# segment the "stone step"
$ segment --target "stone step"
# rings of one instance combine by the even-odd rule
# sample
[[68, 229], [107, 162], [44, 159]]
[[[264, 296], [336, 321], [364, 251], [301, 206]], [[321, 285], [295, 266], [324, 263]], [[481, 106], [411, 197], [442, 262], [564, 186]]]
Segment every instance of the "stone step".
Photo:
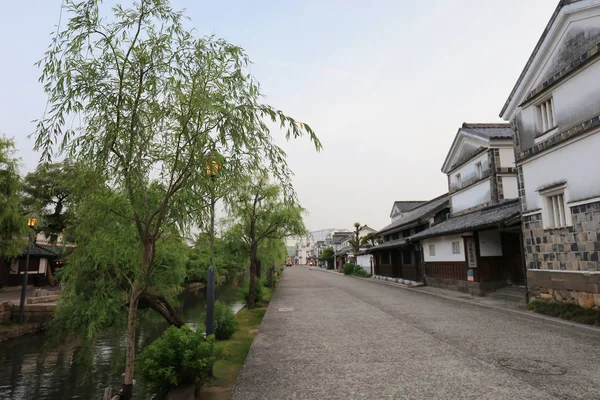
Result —
[[524, 287], [518, 287], [511, 286], [502, 288], [496, 290], [496, 293], [501, 293], [519, 295], [525, 296], [526, 292]]
[[498, 291], [490, 294], [490, 297], [495, 299], [513, 302], [523, 304], [525, 304], [525, 292], [524, 289], [522, 293], [504, 292]]

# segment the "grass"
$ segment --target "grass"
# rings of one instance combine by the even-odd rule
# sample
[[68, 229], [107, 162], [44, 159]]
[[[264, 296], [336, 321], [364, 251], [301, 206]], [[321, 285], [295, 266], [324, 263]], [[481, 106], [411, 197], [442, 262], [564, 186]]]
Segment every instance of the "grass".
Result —
[[245, 309], [235, 314], [239, 324], [239, 330], [228, 340], [222, 341], [218, 341], [215, 346], [215, 351], [217, 355], [217, 360], [213, 368], [213, 372], [214, 378], [204, 386], [204, 388], [217, 387], [232, 387], [245, 361], [258, 328], [266, 312], [266, 308], [257, 308], [250, 310]]
[[[262, 298], [255, 308], [251, 310], [245, 309], [235, 314], [239, 324], [239, 329], [230, 339], [222, 341], [217, 341], [215, 345], [215, 352], [217, 359], [213, 367], [213, 377], [210, 381], [205, 383], [201, 389], [202, 399], [223, 400], [231, 398], [231, 390], [236, 381], [240, 371], [245, 361], [255, 336], [262, 321], [275, 290], [274, 288], [262, 287]], [[282, 274], [279, 270], [276, 278], [277, 282]]]
[[552, 316], [579, 323], [591, 325], [600, 326], [600, 311], [593, 309], [587, 309], [575, 304], [560, 303], [537, 301], [539, 300], [534, 300], [527, 305], [527, 308], [541, 314]]

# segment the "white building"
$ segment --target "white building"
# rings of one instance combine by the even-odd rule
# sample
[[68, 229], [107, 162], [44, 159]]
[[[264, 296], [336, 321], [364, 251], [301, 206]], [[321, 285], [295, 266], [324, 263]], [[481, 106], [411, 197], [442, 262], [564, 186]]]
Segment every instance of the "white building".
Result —
[[558, 5], [509, 96], [500, 115], [513, 126], [517, 169], [519, 177], [519, 192], [523, 215], [523, 232], [527, 269], [527, 279], [534, 297], [576, 302], [585, 307], [600, 306], [600, 267], [599, 262], [600, 240], [600, 180], [597, 176], [600, 162], [600, 0], [562, 0]]
[[509, 124], [476, 124], [464, 123], [457, 133], [442, 167], [442, 171], [447, 174], [451, 211], [448, 219], [410, 237], [411, 242], [420, 241], [424, 262], [425, 280], [428, 285], [450, 288], [482, 295], [508, 283], [521, 284], [523, 279], [523, 271], [519, 245], [520, 222], [516, 173], [512, 145], [512, 130]]

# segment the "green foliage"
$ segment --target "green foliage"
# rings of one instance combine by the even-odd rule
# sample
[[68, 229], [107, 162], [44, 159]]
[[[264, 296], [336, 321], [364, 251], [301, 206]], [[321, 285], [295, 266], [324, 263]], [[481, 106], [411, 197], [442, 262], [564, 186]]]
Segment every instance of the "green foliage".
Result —
[[187, 325], [180, 328], [169, 327], [162, 335], [143, 351], [138, 361], [138, 373], [148, 390], [154, 393], [165, 393], [172, 388], [191, 383], [201, 384], [209, 375], [211, 368], [215, 361], [215, 357], [211, 355], [213, 343], [212, 336], [205, 340], [203, 334], [199, 331], [194, 333]]
[[0, 137], [0, 258], [10, 258], [21, 254], [26, 243], [22, 240], [22, 236], [27, 234], [27, 227], [26, 220], [21, 213], [20, 195], [20, 177], [18, 169], [18, 160], [14, 155], [15, 149], [13, 140], [4, 137]]
[[327, 262], [327, 266], [329, 269], [333, 268], [334, 260], [334, 251], [332, 247], [327, 247], [325, 248], [324, 248], [319, 257], [319, 260]]
[[[214, 242], [215, 250], [214, 263], [218, 282], [233, 278], [238, 273], [244, 270], [248, 263], [248, 257], [246, 253], [240, 251], [236, 249], [237, 244], [231, 242], [232, 239], [226, 235], [224, 239], [216, 237]], [[195, 247], [188, 249], [188, 257], [186, 282], [206, 282], [207, 272], [210, 265], [210, 257], [211, 253], [210, 246], [210, 234], [203, 233], [197, 236]]]
[[215, 323], [214, 327], [215, 333], [215, 338], [218, 340], [226, 340], [230, 338], [239, 328], [239, 324], [232, 309], [224, 303], [217, 301], [215, 304], [214, 313]]
[[48, 237], [62, 233], [69, 223], [73, 222], [74, 216], [70, 195], [72, 183], [77, 172], [74, 165], [68, 162], [40, 164], [35, 171], [27, 174], [23, 182], [23, 205], [28, 215], [34, 215], [38, 217], [38, 224], [35, 229], [42, 232]]
[[262, 241], [258, 248], [258, 258], [262, 266], [265, 271], [273, 265], [282, 265], [285, 261], [287, 254], [287, 249], [285, 243], [283, 239], [279, 239], [267, 238], [266, 240]]
[[379, 237], [377, 232], [371, 232], [361, 238], [361, 246], [370, 247], [374, 246], [381, 243], [382, 242], [380, 237]]
[[[97, 333], [116, 324], [123, 323], [126, 316], [126, 303], [130, 289], [130, 285], [140, 273], [139, 266], [141, 262], [141, 243], [137, 237], [135, 221], [124, 219], [119, 215], [126, 215], [131, 207], [125, 196], [108, 188], [94, 188], [95, 196], [77, 201], [78, 223], [68, 229], [68, 234], [76, 240], [77, 245], [68, 256], [67, 261], [58, 277], [63, 289], [57, 313], [51, 323], [51, 330], [61, 336], [71, 333], [91, 339]], [[180, 292], [185, 276], [186, 255], [182, 239], [175, 230], [171, 229], [163, 234], [155, 244], [155, 256], [148, 278], [148, 293], [160, 295], [171, 301]], [[91, 177], [83, 175], [79, 185], [83, 191], [87, 187], [85, 183]]]
[[355, 254], [360, 251], [361, 244], [362, 244], [360, 236], [360, 232], [366, 228], [366, 225], [362, 225], [358, 222], [355, 222], [354, 225], [353, 238], [349, 240], [349, 243], [352, 247]]
[[[246, 254], [250, 257], [250, 281], [254, 283], [256, 271], [262, 254], [263, 259], [274, 260], [285, 259], [286, 251], [282, 239], [291, 236], [302, 236], [306, 234], [306, 229], [303, 219], [304, 209], [292, 198], [287, 198], [280, 185], [272, 184], [267, 174], [263, 173], [257, 177], [246, 181], [238, 187], [238, 191], [228, 204], [230, 216], [229, 223], [232, 227], [228, 234], [239, 243], [245, 243]], [[255, 302], [254, 293], [250, 293], [247, 302], [249, 308], [253, 307]], [[269, 268], [272, 264], [263, 265]], [[275, 248], [273, 243], [277, 243]]]
[[533, 310], [538, 313], [573, 321], [579, 323], [600, 326], [600, 311], [593, 309], [587, 309], [575, 304], [548, 302], [546, 302], [535, 300], [530, 302], [527, 306], [528, 309]]
[[[269, 119], [286, 132], [286, 139], [308, 136], [319, 151], [321, 144], [310, 127], [261, 102], [264, 97], [249, 70], [250, 60], [242, 48], [212, 36], [198, 38], [185, 27], [185, 14], [172, 9], [167, 0], [139, 0], [126, 9], [118, 4], [104, 12], [98, 0], [66, 1], [63, 10], [69, 20], [54, 35], [48, 50], [37, 64], [42, 70], [40, 79], [48, 96], [48, 112], [37, 121], [35, 149], [41, 151], [43, 160], [50, 163], [55, 154], [67, 155], [73, 162], [93, 168], [94, 183], [84, 195], [83, 201], [97, 203], [99, 196], [119, 207], [110, 216], [107, 207], [95, 209], [97, 217], [107, 217], [94, 223], [89, 218], [82, 224], [88, 228], [95, 224], [99, 231], [90, 230], [87, 236], [78, 228], [78, 248], [72, 258], [73, 268], [64, 275], [71, 286], [68, 303], [75, 307], [74, 297], [89, 299], [71, 319], [82, 318], [88, 334], [116, 317], [112, 313], [95, 322], [91, 315], [103, 313], [96, 309], [86, 312], [86, 304], [105, 309], [99, 303], [104, 297], [109, 304], [131, 298], [128, 320], [136, 319], [138, 298], [157, 287], [170, 287], [181, 274], [163, 263], [162, 241], [174, 240], [193, 224], [203, 225], [214, 199], [227, 194], [240, 179], [267, 168], [292, 198], [291, 176], [284, 151], [272, 137]], [[127, 331], [128, 346], [124, 384], [132, 384], [135, 330]], [[221, 165], [217, 180], [203, 173], [206, 165], [215, 162]], [[102, 287], [99, 295], [77, 292]], [[118, 199], [104, 194], [108, 187]]]
[[[262, 303], [265, 291], [265, 287], [268, 285], [265, 279], [261, 279], [256, 282], [253, 301], [254, 300], [255, 304]], [[240, 288], [239, 291], [241, 297], [246, 304], [249, 304], [250, 300], [250, 283], [248, 278]]]
[[371, 275], [367, 273], [366, 273], [362, 267], [360, 265], [351, 263], [347, 263], [343, 265], [343, 273], [346, 275], [350, 275], [362, 277], [367, 277]]

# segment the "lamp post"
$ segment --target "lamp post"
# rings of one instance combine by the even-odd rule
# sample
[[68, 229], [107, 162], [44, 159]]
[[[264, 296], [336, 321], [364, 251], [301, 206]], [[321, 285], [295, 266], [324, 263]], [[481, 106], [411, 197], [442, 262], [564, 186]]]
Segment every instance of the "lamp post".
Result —
[[216, 175], [220, 167], [216, 160], [212, 159], [205, 166], [206, 173], [210, 176], [211, 181], [210, 194], [210, 246], [211, 250], [210, 257], [210, 263], [207, 276], [207, 297], [206, 328], [206, 335], [208, 336], [214, 334], [214, 314], [215, 292], [215, 285], [214, 246], [215, 204], [214, 184]]
[[[19, 323], [23, 324], [24, 320], [24, 309], [27, 293], [28, 275], [30, 255], [32, 244], [31, 236], [28, 231], [28, 244], [26, 258], [26, 267], [23, 276], [22, 288], [21, 292], [20, 305], [19, 310], [20, 308]], [[37, 218], [28, 218], [27, 224], [29, 228], [33, 229], [37, 222]]]

